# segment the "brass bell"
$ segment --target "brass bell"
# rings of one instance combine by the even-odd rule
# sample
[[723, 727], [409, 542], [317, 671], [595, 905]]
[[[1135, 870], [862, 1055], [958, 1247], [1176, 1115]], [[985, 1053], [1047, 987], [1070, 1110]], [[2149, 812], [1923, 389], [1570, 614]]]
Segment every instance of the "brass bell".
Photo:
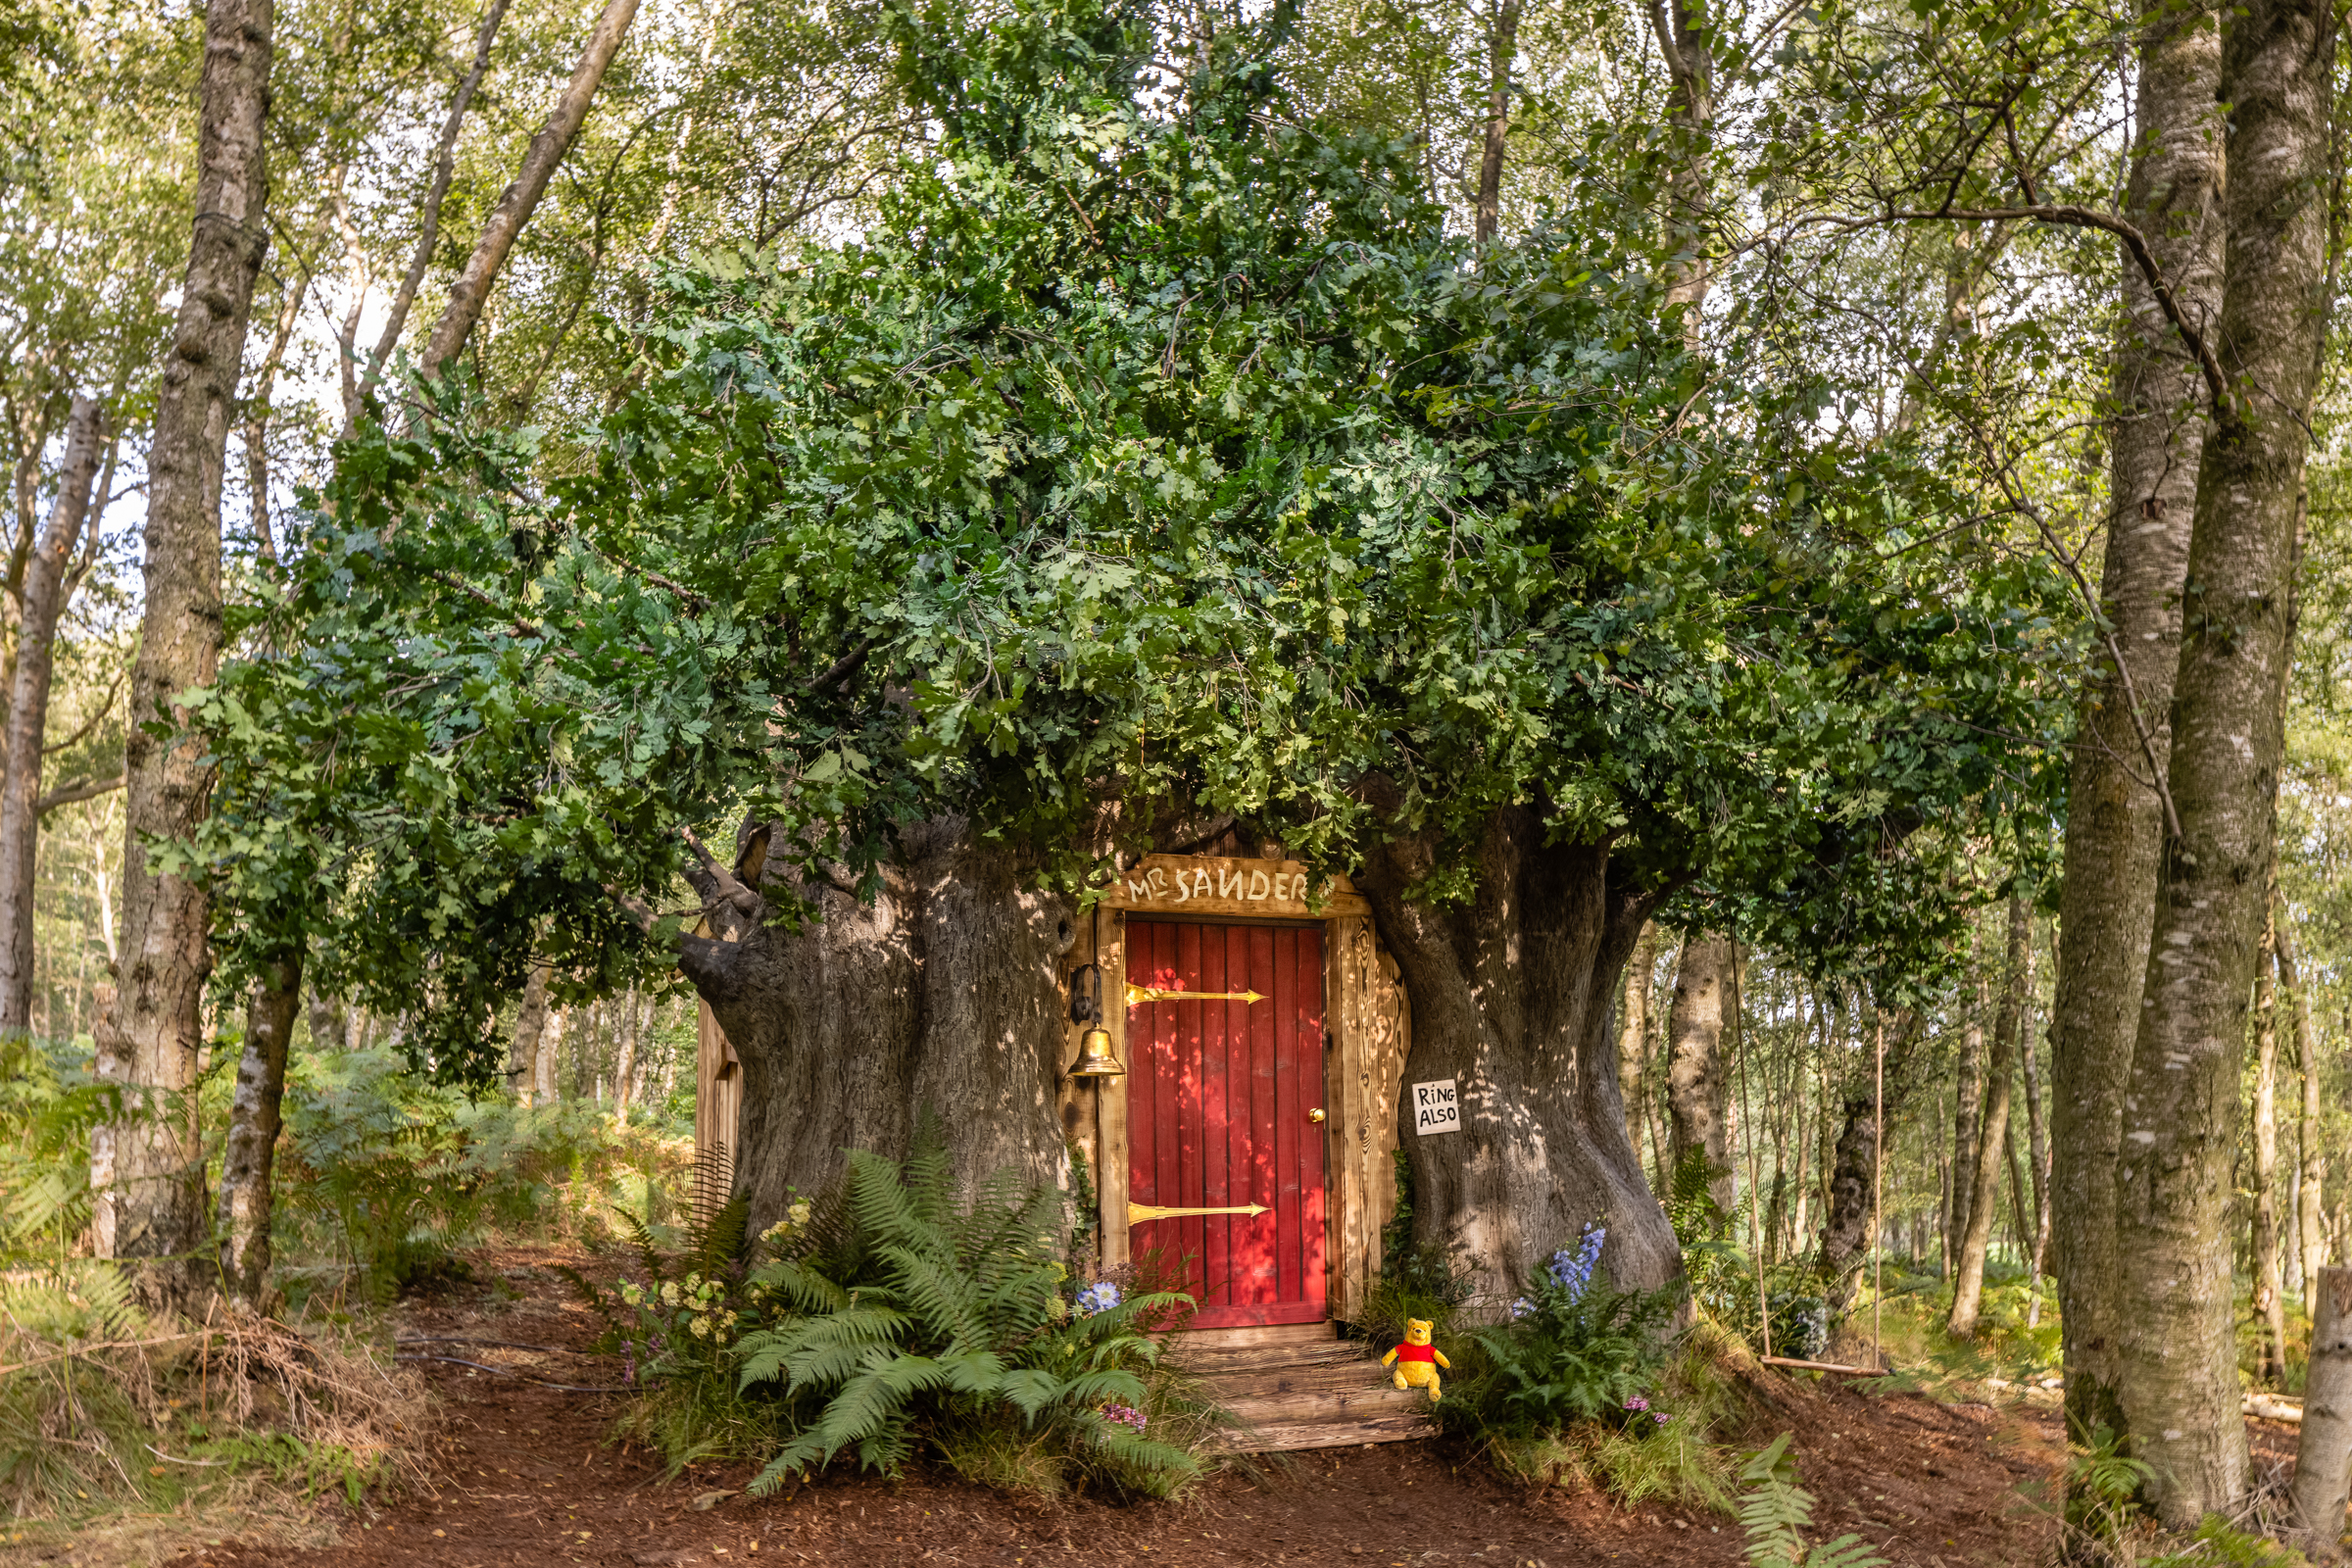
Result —
[[1082, 1038], [1080, 1055], [1068, 1070], [1067, 1076], [1074, 1079], [1123, 1077], [1128, 1070], [1113, 1056], [1111, 1037], [1105, 1029], [1096, 1027], [1086, 1030]]

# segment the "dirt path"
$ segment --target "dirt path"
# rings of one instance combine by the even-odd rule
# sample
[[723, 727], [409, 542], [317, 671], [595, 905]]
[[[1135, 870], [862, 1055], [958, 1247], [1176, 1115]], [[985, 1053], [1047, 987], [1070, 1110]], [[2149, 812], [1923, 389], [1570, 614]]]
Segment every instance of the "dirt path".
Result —
[[[233, 1543], [178, 1557], [172, 1568], [551, 1568], [560, 1563], [650, 1568], [820, 1564], [832, 1568], [899, 1568], [903, 1565], [1287, 1564], [1337, 1565], [1477, 1563], [1558, 1568], [1603, 1563], [1731, 1565], [1742, 1561], [1733, 1520], [1654, 1506], [1628, 1513], [1590, 1491], [1529, 1495], [1423, 1442], [1300, 1454], [1261, 1478], [1220, 1473], [1176, 1504], [1014, 1500], [926, 1474], [891, 1484], [840, 1470], [767, 1499], [743, 1496], [741, 1467], [701, 1467], [666, 1485], [652, 1454], [606, 1445], [617, 1401], [609, 1396], [559, 1393], [454, 1364], [427, 1363], [442, 1407], [428, 1456], [432, 1482], [345, 1526], [338, 1545], [318, 1552]], [[2052, 1478], [2063, 1459], [2054, 1417], [1791, 1388], [1774, 1431], [1793, 1427], [1805, 1483], [1820, 1495], [1823, 1537], [1856, 1530], [1903, 1568], [2029, 1563], [2045, 1554], [2055, 1528], [2018, 1490]], [[476, 1260], [486, 1287], [403, 1307], [400, 1331], [576, 1348], [594, 1338], [593, 1320], [562, 1296], [544, 1253], [506, 1251]], [[607, 1363], [583, 1356], [447, 1345], [448, 1353], [509, 1366], [557, 1382], [596, 1385], [613, 1380]]]

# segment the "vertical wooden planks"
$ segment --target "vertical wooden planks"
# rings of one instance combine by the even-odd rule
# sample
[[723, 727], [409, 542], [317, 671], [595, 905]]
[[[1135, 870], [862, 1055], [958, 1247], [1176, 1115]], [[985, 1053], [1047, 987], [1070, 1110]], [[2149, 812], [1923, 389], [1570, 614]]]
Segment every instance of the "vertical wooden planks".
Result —
[[1129, 1148], [1130, 1128], [1129, 1084], [1135, 1070], [1124, 1003], [1126, 927], [1124, 915], [1115, 913], [1106, 918], [1103, 954], [1098, 960], [1103, 972], [1104, 1028], [1111, 1034], [1114, 1054], [1130, 1067], [1130, 1077], [1098, 1080], [1097, 1141], [1094, 1170], [1099, 1200], [1101, 1258], [1106, 1272], [1130, 1262], [1127, 1214], [1131, 1177]]
[[[1250, 1138], [1247, 1194], [1236, 1201], [1268, 1205], [1278, 1212], [1247, 1220], [1247, 1289], [1238, 1298], [1266, 1305], [1285, 1298], [1279, 1239], [1279, 1191], [1281, 1176], [1274, 1131], [1278, 1088], [1276, 1016], [1273, 1008], [1260, 1004], [1244, 1009], [1249, 1043]], [[1240, 928], [1249, 954], [1247, 990], [1272, 992], [1276, 954], [1291, 932], [1260, 927]]]
[[1308, 1120], [1308, 1111], [1323, 1104], [1318, 1091], [1324, 1080], [1326, 1016], [1323, 991], [1322, 931], [1299, 931], [1285, 988], [1295, 1000], [1286, 1012], [1298, 1021], [1298, 1068], [1287, 1076], [1298, 1094], [1314, 1096], [1314, 1105], [1299, 1103], [1286, 1123], [1298, 1139], [1299, 1229], [1298, 1298], [1321, 1311], [1327, 1301], [1326, 1240], [1328, 1193], [1327, 1171], [1328, 1120], [1320, 1126]]

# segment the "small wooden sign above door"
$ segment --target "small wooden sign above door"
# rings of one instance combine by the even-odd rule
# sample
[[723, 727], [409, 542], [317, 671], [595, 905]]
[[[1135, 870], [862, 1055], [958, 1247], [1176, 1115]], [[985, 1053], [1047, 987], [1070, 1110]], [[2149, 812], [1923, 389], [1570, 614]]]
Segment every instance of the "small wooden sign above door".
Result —
[[1153, 855], [1118, 876], [1105, 902], [1109, 908], [1198, 917], [1204, 916], [1295, 918], [1315, 919], [1369, 916], [1369, 905], [1344, 877], [1336, 877], [1319, 890], [1320, 898], [1310, 906], [1307, 869], [1299, 862], [1274, 859]]

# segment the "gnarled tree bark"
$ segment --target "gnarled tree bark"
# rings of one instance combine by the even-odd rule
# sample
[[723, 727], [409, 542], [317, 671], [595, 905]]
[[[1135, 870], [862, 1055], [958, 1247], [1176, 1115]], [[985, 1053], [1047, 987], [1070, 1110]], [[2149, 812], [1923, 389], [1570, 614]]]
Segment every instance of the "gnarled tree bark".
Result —
[[1657, 899], [1623, 886], [1603, 846], [1547, 844], [1536, 813], [1515, 807], [1495, 813], [1476, 851], [1476, 892], [1466, 904], [1436, 907], [1407, 901], [1406, 893], [1433, 869], [1435, 849], [1418, 838], [1390, 843], [1370, 855], [1359, 885], [1371, 901], [1380, 936], [1405, 977], [1413, 1025], [1405, 1081], [1453, 1077], [1459, 1086], [1464, 1125], [1459, 1135], [1413, 1137], [1408, 1106], [1399, 1106], [1400, 1136], [1413, 1176], [1415, 1242], [1462, 1254], [1489, 1299], [1508, 1300], [1538, 1264], [1596, 1220], [1609, 1228], [1600, 1262], [1620, 1288], [1656, 1288], [1681, 1277], [1680, 1250], [1663, 1211], [1648, 1190], [1625, 1128], [1609, 1010], [1617, 980]]
[[[734, 1177], [756, 1232], [780, 1216], [796, 1193], [814, 1194], [836, 1179], [847, 1149], [902, 1157], [926, 1111], [942, 1119], [958, 1178], [971, 1183], [1003, 1169], [1048, 1185], [1067, 1186], [1068, 1158], [1054, 1099], [1067, 1011], [1058, 963], [1075, 930], [1069, 901], [1028, 888], [1017, 857], [982, 843], [956, 818], [906, 829], [875, 901], [865, 905], [846, 885], [790, 883], [778, 864], [739, 877], [710, 861], [694, 878], [711, 911], [712, 936], [682, 938], [680, 966], [709, 1004], [741, 1061], [745, 1082]], [[764, 889], [807, 897], [815, 907], [795, 933], [767, 923]]]

